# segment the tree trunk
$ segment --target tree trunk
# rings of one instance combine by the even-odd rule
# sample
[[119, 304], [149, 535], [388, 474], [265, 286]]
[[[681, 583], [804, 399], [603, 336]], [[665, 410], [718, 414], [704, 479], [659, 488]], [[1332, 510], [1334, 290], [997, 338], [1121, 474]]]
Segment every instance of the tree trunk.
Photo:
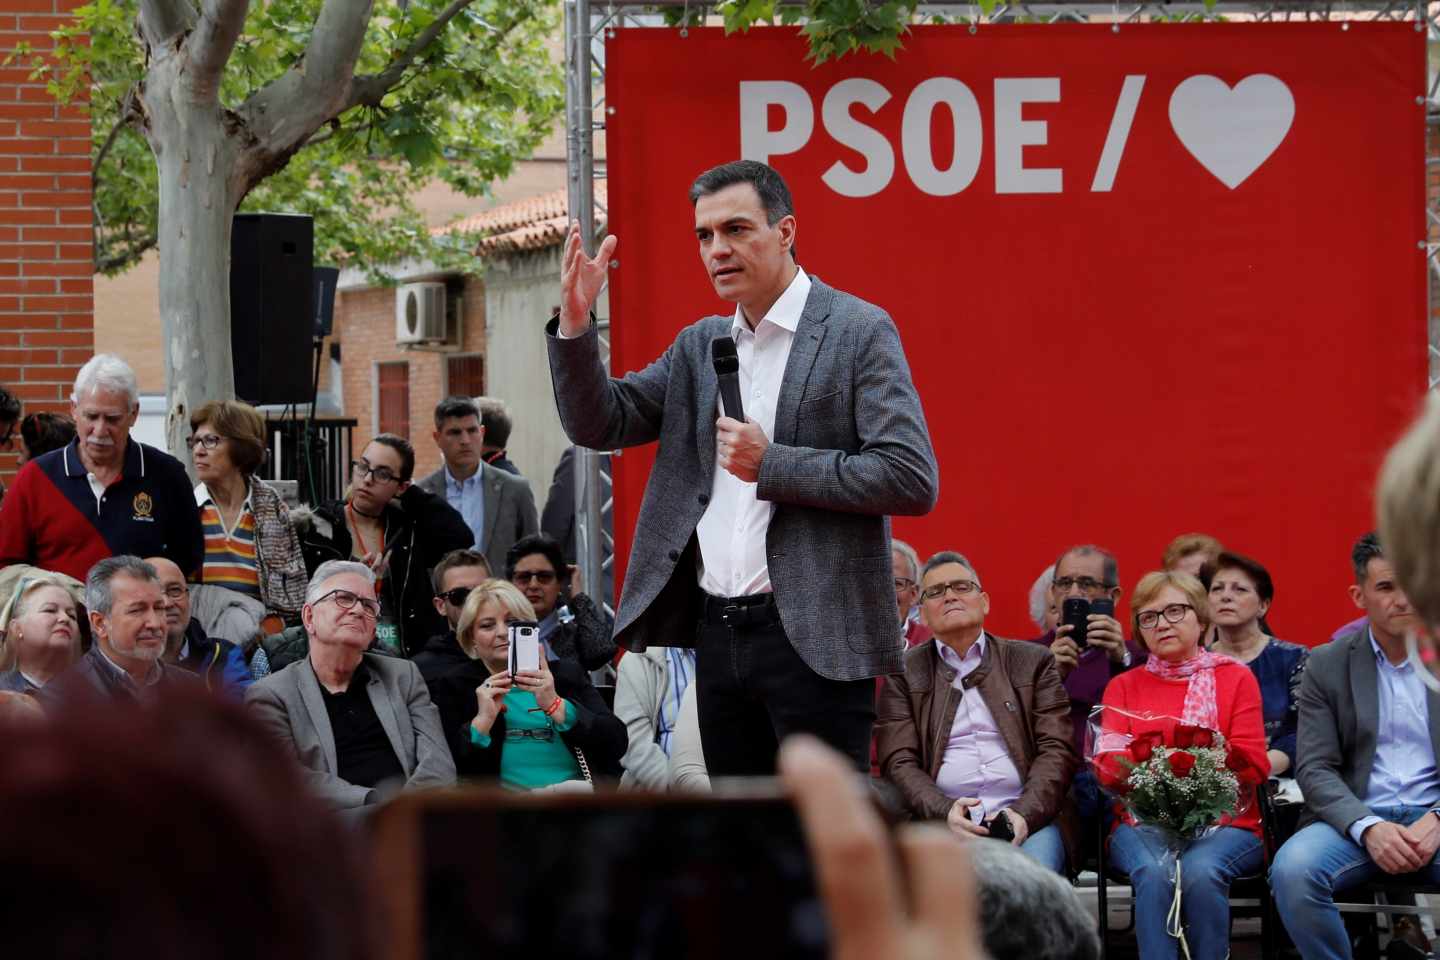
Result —
[[146, 115], [146, 133], [159, 166], [159, 294], [168, 403], [166, 432], [169, 450], [190, 467], [190, 451], [184, 447], [191, 412], [208, 401], [233, 399], [235, 391], [231, 361], [229, 276], [232, 215], [238, 201], [230, 197], [230, 175], [237, 152], [221, 108], [213, 98], [194, 98], [186, 71], [187, 57], [177, 50], [151, 63], [142, 97]]

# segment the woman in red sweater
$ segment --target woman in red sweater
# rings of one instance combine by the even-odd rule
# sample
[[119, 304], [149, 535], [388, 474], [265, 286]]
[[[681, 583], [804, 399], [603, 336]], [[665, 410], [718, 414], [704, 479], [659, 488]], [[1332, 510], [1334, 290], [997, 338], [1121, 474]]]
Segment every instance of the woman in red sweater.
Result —
[[[1106, 720], [1105, 731], [1137, 735], [1154, 731], [1171, 738], [1176, 720], [1220, 732], [1239, 759], [1243, 811], [1186, 848], [1181, 856], [1182, 913], [1192, 960], [1223, 960], [1229, 952], [1229, 885], [1234, 878], [1259, 871], [1264, 859], [1258, 808], [1253, 789], [1269, 775], [1260, 691], [1251, 671], [1236, 660], [1203, 650], [1199, 645], [1210, 624], [1206, 592], [1197, 579], [1181, 572], [1156, 572], [1146, 575], [1136, 587], [1131, 601], [1133, 628], [1151, 653], [1144, 667], [1112, 678], [1105, 691]], [[1167, 934], [1167, 916], [1175, 894], [1172, 868], [1163, 861], [1164, 846], [1137, 830], [1125, 811], [1110, 840], [1110, 861], [1129, 874], [1134, 892], [1137, 939], [1142, 960], [1168, 960], [1179, 956], [1179, 940]]]

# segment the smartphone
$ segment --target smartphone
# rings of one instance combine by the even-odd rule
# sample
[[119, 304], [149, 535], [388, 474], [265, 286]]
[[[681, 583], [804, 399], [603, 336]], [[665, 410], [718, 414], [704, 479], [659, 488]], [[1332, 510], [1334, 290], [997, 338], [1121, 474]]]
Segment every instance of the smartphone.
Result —
[[597, 792], [593, 794], [530, 794], [486, 788], [405, 793], [377, 812], [372, 824], [375, 875], [387, 878], [381, 889], [389, 921], [385, 957], [397, 960], [475, 956], [498, 958], [564, 957], [568, 960], [657, 957], [727, 960], [760, 953], [795, 960], [820, 960], [828, 955], [830, 935], [796, 809], [769, 780], [710, 795]]
[[1015, 835], [1009, 819], [1004, 813], [998, 813], [985, 824], [989, 832], [989, 838], [1012, 842]]
[[1062, 625], [1068, 624], [1075, 628], [1069, 635], [1083, 652], [1088, 646], [1086, 635], [1088, 622], [1087, 618], [1092, 609], [1091, 601], [1082, 597], [1066, 598], [1062, 604], [1062, 612], [1061, 621]]
[[1102, 614], [1114, 618], [1115, 608], [1113, 600], [1106, 598], [1102, 598], [1091, 601], [1089, 614]]
[[522, 670], [540, 670], [540, 647], [538, 624], [532, 621], [510, 621], [507, 628], [509, 643], [509, 671], [513, 677], [516, 672]]

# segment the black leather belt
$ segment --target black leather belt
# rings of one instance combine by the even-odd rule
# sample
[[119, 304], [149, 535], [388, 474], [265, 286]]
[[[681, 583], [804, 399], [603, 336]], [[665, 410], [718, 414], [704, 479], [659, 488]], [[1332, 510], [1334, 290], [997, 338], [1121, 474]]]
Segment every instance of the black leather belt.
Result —
[[703, 600], [701, 618], [704, 623], [731, 627], [764, 626], [780, 622], [780, 616], [772, 592], [731, 598], [716, 597], [706, 594]]

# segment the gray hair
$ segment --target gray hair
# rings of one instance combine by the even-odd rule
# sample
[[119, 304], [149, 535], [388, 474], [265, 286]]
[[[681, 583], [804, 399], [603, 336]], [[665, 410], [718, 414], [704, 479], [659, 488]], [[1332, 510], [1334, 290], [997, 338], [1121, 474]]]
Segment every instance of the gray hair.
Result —
[[921, 578], [932, 570], [939, 566], [950, 563], [960, 564], [970, 570], [977, 585], [981, 583], [979, 575], [974, 566], [964, 555], [954, 551], [940, 551], [930, 557], [925, 563], [921, 572]]
[[351, 574], [360, 576], [373, 587], [376, 579], [373, 571], [366, 564], [348, 560], [330, 560], [319, 565], [310, 580], [306, 591], [305, 604], [314, 604], [324, 593], [324, 587], [327, 582], [337, 576]]
[[112, 581], [117, 576], [123, 574], [144, 582], [158, 583], [160, 579], [155, 567], [141, 558], [133, 555], [119, 555], [98, 561], [88, 572], [85, 585], [85, 605], [89, 611], [109, 615], [113, 605]]
[[1050, 600], [1049, 596], [1055, 573], [1055, 566], [1047, 566], [1033, 584], [1029, 593], [1028, 601], [1030, 618], [1043, 633], [1046, 629], [1045, 622], [1049, 607]]
[[892, 553], [899, 553], [905, 560], [911, 570], [911, 578], [918, 583], [920, 578], [920, 564], [917, 552], [906, 542], [897, 538], [891, 538]]
[[979, 838], [966, 845], [978, 886], [978, 907], [984, 951], [994, 960], [1099, 960], [1100, 944], [1096, 922], [1068, 882], [1011, 844]]
[[112, 354], [97, 354], [82, 366], [76, 377], [71, 399], [75, 403], [80, 403], [82, 398], [96, 389], [124, 393], [129, 407], [133, 409], [139, 403], [139, 392], [136, 376], [130, 365], [120, 357]]

